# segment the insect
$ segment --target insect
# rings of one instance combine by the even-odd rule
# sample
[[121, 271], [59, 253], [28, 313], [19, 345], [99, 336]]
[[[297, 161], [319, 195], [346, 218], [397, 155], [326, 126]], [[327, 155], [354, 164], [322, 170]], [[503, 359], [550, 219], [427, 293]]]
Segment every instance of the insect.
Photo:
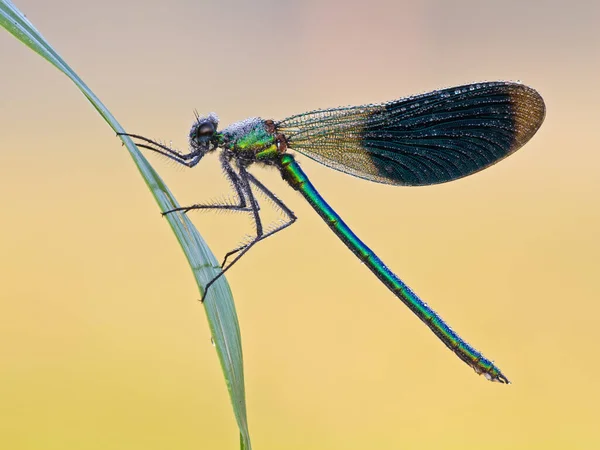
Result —
[[[180, 211], [186, 213], [196, 209], [245, 211], [253, 215], [256, 231], [255, 238], [225, 254], [220, 274], [206, 286], [204, 297], [212, 283], [228, 270], [257, 243], [292, 225], [297, 219], [293, 211], [247, 170], [253, 164], [275, 167], [287, 183], [301, 194], [349, 249], [376, 275], [379, 280], [421, 319], [445, 345], [476, 372], [489, 380], [509, 384], [508, 380], [494, 364], [466, 342], [381, 261], [377, 255], [359, 239], [317, 191], [290, 151], [297, 151], [329, 167], [367, 180], [394, 185], [419, 186], [443, 183], [472, 174], [490, 166], [519, 149], [536, 133], [545, 118], [545, 106], [542, 98], [535, 90], [522, 84], [509, 82], [487, 82], [444, 89], [385, 103], [317, 110], [289, 117], [280, 121], [249, 118], [218, 131], [218, 117], [213, 113], [196, 119], [189, 134], [190, 152], [185, 154], [139, 135], [126, 134], [138, 141], [138, 146], [161, 154], [189, 167], [195, 166], [205, 154], [218, 150], [222, 169], [237, 195], [234, 202], [223, 204], [203, 203], [175, 209], [164, 214]], [[280, 208], [287, 219], [277, 227], [267, 232], [263, 227], [254, 190], [260, 191]]]

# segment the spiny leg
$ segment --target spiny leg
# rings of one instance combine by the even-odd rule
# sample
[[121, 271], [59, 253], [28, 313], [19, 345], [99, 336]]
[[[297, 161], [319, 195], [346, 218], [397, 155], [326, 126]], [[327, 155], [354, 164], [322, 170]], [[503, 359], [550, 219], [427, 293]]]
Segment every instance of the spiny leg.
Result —
[[240, 186], [243, 192], [246, 196], [249, 202], [254, 218], [256, 230], [256, 236], [257, 238], [263, 235], [263, 228], [259, 213], [260, 207], [252, 191], [248, 178], [249, 174], [246, 169], [243, 165], [239, 165], [239, 172]]
[[[297, 219], [297, 218], [293, 211], [286, 205], [272, 192], [263, 184], [249, 172], [245, 172], [249, 181], [259, 189], [284, 212], [288, 220], [276, 228], [268, 232], [255, 241], [257, 242], [263, 240], [288, 227], [294, 223]], [[241, 251], [248, 245], [246, 244], [231, 251], [226, 254], [221, 267], [224, 267], [228, 257]]]
[[[185, 207], [179, 207], [162, 213], [163, 216], [174, 212], [183, 212], [184, 214], [192, 210], [199, 209], [214, 209], [249, 212], [253, 213], [256, 226], [257, 237], [262, 235], [262, 224], [258, 212], [261, 208], [253, 195], [249, 183], [245, 178], [243, 181], [230, 164], [231, 154], [225, 151], [220, 154], [220, 159], [223, 170], [227, 178], [237, 194], [238, 204], [197, 204]], [[202, 156], [201, 152], [191, 152], [187, 154], [183, 154], [162, 144], [139, 135], [124, 133], [117, 133], [117, 135], [124, 135], [152, 144], [136, 143], [139, 147], [148, 149], [167, 157], [183, 165], [190, 167], [195, 166]], [[252, 206], [247, 208], [246, 197], [251, 201]], [[228, 252], [221, 266], [224, 266], [226, 259], [230, 255]], [[241, 169], [245, 175], [249, 175], [245, 169]], [[239, 252], [243, 247], [231, 253]], [[260, 184], [261, 189], [266, 189]], [[253, 181], [257, 181], [253, 176]]]
[[[220, 157], [224, 172], [237, 193], [239, 201], [239, 205], [198, 204], [187, 207], [180, 207], [163, 213], [163, 215], [178, 211], [185, 213], [195, 209], [216, 209], [240, 211], [249, 211], [253, 213], [256, 227], [256, 237], [249, 243], [226, 254], [222, 266], [222, 271], [206, 285], [202, 300], [203, 302], [209, 287], [240, 259], [254, 244], [284, 229], [296, 221], [296, 216], [288, 207], [242, 166], [240, 166], [240, 175], [236, 174], [230, 163], [230, 156], [224, 151]], [[288, 217], [288, 222], [264, 234], [262, 224], [259, 213], [260, 207], [251, 189], [250, 182], [258, 188], [281, 209]], [[137, 146], [156, 152], [188, 167], [192, 167], [196, 165], [204, 154], [198, 151], [185, 154], [170, 148], [162, 144], [139, 135], [124, 133], [117, 133], [118, 136], [124, 135], [147, 143], [136, 143]], [[228, 257], [239, 252], [236, 257], [228, 266], [224, 267]], [[247, 208], [246, 197], [251, 204]]]
[[[265, 239], [286, 228], [293, 224], [297, 219], [294, 213], [264, 185], [242, 167], [240, 169], [240, 178], [255, 185], [258, 188], [282, 210], [288, 217], [288, 221], [280, 226], [264, 234], [259, 234], [257, 229], [257, 237], [247, 244], [226, 254], [225, 258], [222, 265], [222, 271], [206, 285], [201, 301], [203, 302], [211, 285], [216, 281], [239, 260], [245, 254], [258, 242]], [[258, 205], [250, 187], [249, 183], [247, 183], [248, 194], [251, 205], [254, 201]], [[225, 268], [225, 263], [228, 257], [236, 253], [239, 253], [229, 265]], [[258, 217], [258, 210], [255, 210], [256, 217]]]
[[191, 168], [195, 166], [202, 157], [203, 153], [199, 151], [196, 151], [185, 154], [170, 148], [162, 144], [139, 135], [124, 133], [117, 133], [117, 136], [127, 136], [131, 138], [137, 139], [149, 144], [140, 143], [136, 143], [137, 146], [143, 148], [153, 151], [169, 158], [181, 164]]
[[[235, 250], [235, 252], [240, 252], [227, 267], [223, 268], [221, 272], [210, 281], [205, 287], [204, 293], [202, 297], [201, 302], [203, 302], [206, 297], [208, 290], [212, 284], [216, 281], [239, 260], [244, 255], [258, 242], [290, 226], [295, 222], [296, 218], [294, 218], [277, 228], [261, 236], [256, 238], [245, 246]], [[225, 259], [227, 259], [228, 254]]]
[[[256, 236], [252, 241], [245, 245], [236, 258], [226, 267], [222, 267], [221, 272], [212, 279], [205, 287], [204, 293], [201, 300], [203, 302], [211, 285], [216, 281], [240, 259], [263, 235], [263, 229], [260, 217], [259, 210], [260, 209], [257, 201], [252, 191], [248, 177], [249, 174], [243, 165], [238, 165], [239, 173], [240, 185], [249, 202], [254, 218], [256, 229]], [[224, 261], [227, 259], [228, 255], [226, 255]]]
[[222, 152], [219, 157], [223, 170], [228, 180], [236, 192], [238, 200], [238, 205], [226, 204], [197, 204], [185, 207], [180, 207], [164, 212], [163, 215], [179, 211], [186, 213], [192, 210], [201, 209], [215, 209], [252, 212], [253, 210], [247, 206], [245, 190], [244, 190], [242, 182], [240, 178], [231, 165], [229, 156], [226, 152]]
[[[185, 213], [195, 209], [216, 209], [238, 211], [252, 211], [246, 206], [246, 201], [241, 188], [239, 178], [231, 166], [225, 153], [222, 153], [220, 158], [223, 169], [229, 181], [236, 191], [238, 203], [237, 205], [227, 204], [197, 204], [186, 207], [180, 207], [161, 213], [163, 216], [174, 212], [181, 211]], [[139, 135], [123, 133], [117, 133], [117, 135], [125, 135], [151, 144], [136, 143], [137, 146], [143, 148], [156, 152], [190, 168], [196, 165], [202, 156], [202, 152], [192, 152], [184, 154], [159, 143]]]
[[255, 177], [251, 173], [247, 172], [247, 176], [250, 182], [258, 188], [284, 212], [293, 223], [297, 218], [292, 210], [283, 203], [280, 199]]

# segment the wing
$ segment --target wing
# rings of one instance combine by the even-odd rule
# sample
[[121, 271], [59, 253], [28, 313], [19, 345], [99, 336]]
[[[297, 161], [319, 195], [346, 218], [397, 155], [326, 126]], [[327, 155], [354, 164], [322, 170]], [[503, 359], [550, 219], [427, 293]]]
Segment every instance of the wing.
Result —
[[286, 118], [276, 124], [277, 130], [288, 138], [288, 147], [334, 169], [377, 182], [399, 185], [428, 185], [446, 182], [469, 175], [492, 165], [520, 148], [534, 135], [544, 120], [545, 106], [542, 97], [533, 89], [521, 84], [509, 82], [487, 82], [446, 89], [384, 103], [313, 111]]

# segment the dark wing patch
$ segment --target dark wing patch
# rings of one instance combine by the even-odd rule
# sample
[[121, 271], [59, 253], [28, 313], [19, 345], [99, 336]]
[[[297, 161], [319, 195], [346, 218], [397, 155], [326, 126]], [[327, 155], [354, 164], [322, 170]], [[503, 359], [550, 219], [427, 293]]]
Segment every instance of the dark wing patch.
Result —
[[286, 135], [290, 148], [335, 169], [377, 182], [400, 185], [426, 185], [446, 182], [469, 175], [490, 166], [517, 150], [533, 136], [544, 120], [545, 106], [542, 98], [536, 91], [522, 84], [507, 82], [492, 82], [468, 85], [436, 91], [386, 103], [315, 111], [290, 117], [277, 123], [278, 131]]

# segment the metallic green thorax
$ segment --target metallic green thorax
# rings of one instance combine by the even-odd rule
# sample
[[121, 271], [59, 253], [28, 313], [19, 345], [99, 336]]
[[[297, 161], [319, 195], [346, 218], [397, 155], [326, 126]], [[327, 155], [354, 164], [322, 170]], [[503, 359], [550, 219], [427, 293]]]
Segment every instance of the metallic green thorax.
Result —
[[264, 120], [257, 118], [252, 118], [232, 125], [221, 132], [221, 146], [232, 151], [242, 157], [258, 162], [265, 162], [276, 157], [278, 152], [275, 135], [268, 128]]
[[371, 249], [360, 240], [320, 195], [297, 163], [292, 155], [285, 154], [280, 157], [280, 168], [284, 179], [295, 189], [299, 191], [333, 231], [344, 243], [382, 282], [434, 332], [447, 347], [479, 374], [483, 374], [488, 380], [509, 383], [509, 381], [494, 364], [462, 339], [426, 304], [405, 284], [393, 273], [384, 264]]

